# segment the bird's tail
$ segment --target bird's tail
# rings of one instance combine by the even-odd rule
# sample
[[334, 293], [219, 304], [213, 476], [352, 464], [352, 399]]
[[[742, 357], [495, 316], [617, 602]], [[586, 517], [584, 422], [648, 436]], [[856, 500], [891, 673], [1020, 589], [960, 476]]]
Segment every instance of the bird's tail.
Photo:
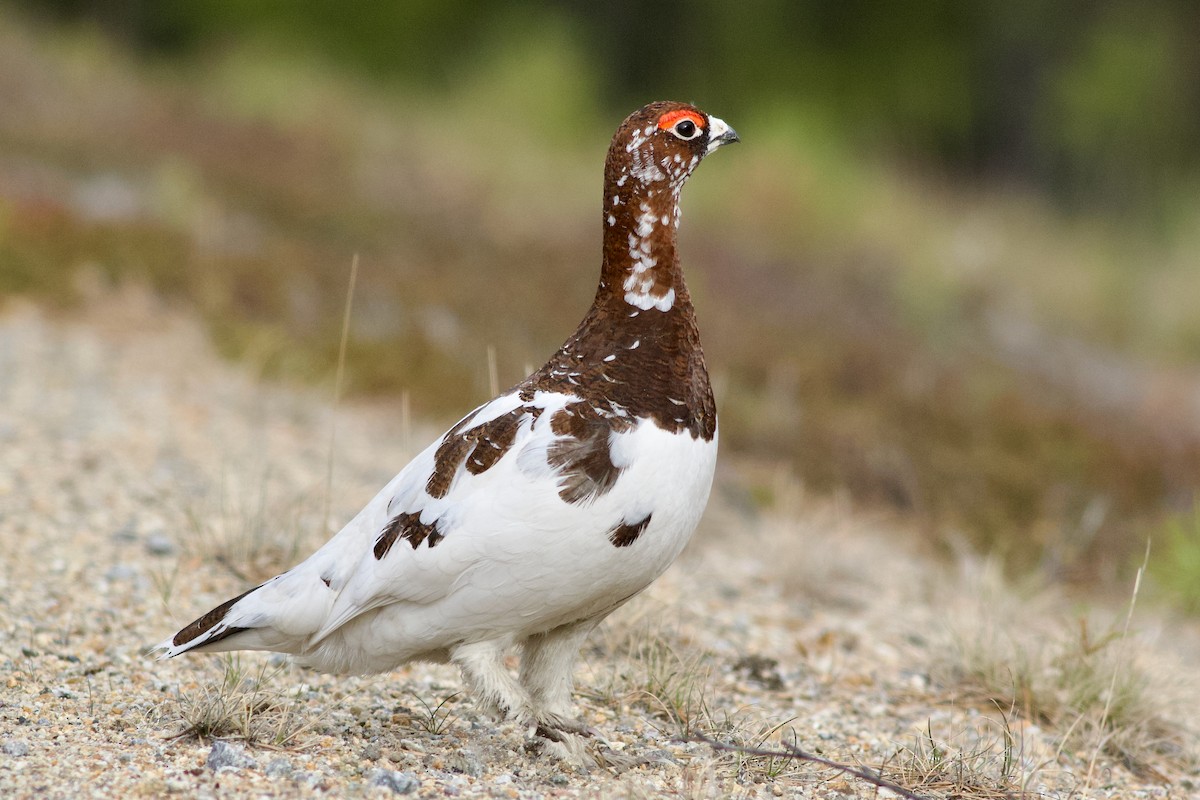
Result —
[[[327, 607], [328, 599], [310, 595], [298, 603], [280, 604], [280, 589], [292, 589], [282, 580], [292, 576], [284, 574], [219, 605], [185, 626], [172, 636], [156, 645], [152, 651], [157, 651], [160, 661], [191, 651], [216, 652], [239, 650], [264, 650], [295, 654], [301, 652], [322, 615], [313, 605]], [[318, 611], [317, 617], [310, 623], [304, 618], [313, 611]]]
[[212, 652], [227, 649], [242, 649], [232, 642], [227, 642], [228, 648], [218, 648], [218, 644], [247, 631], [248, 627], [230, 624], [229, 619], [233, 610], [238, 603], [261, 587], [261, 585], [217, 606], [184, 627], [172, 636], [157, 645], [153, 650], [158, 651], [160, 660], [170, 658], [192, 650], [204, 650]]

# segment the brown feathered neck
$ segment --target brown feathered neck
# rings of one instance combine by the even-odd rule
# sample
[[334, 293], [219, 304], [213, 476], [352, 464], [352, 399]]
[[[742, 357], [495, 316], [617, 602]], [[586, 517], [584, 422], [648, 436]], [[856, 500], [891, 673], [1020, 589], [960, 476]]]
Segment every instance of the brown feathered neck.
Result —
[[627, 305], [633, 310], [666, 313], [676, 309], [686, 313], [691, 307], [677, 252], [677, 231], [680, 220], [679, 197], [683, 185], [700, 156], [667, 148], [671, 142], [656, 141], [653, 123], [631, 125], [627, 122], [617, 133], [606, 157], [602, 213], [603, 243], [601, 276], [596, 301]]
[[568, 392], [588, 401], [594, 408], [621, 409], [620, 414], [651, 418], [662, 428], [711, 439], [715, 431], [715, 408], [704, 362], [694, 311], [682, 273], [676, 248], [680, 189], [701, 156], [680, 146], [654, 124], [664, 110], [654, 103], [627, 119], [616, 133], [605, 163], [605, 191], [602, 222], [604, 233], [601, 276], [594, 303], [576, 331], [544, 367], [528, 379], [524, 388]]

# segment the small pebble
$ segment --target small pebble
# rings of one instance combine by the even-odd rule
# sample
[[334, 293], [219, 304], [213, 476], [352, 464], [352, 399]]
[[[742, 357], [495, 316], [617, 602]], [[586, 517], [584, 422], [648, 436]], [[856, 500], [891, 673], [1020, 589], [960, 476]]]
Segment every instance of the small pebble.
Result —
[[175, 554], [179, 548], [174, 541], [163, 533], [156, 533], [150, 535], [145, 542], [145, 549], [149, 554], [159, 556], [167, 556]]
[[407, 794], [415, 791], [420, 785], [420, 781], [412, 773], [381, 769], [375, 769], [370, 774], [368, 780], [370, 786], [386, 788], [397, 794]]
[[257, 767], [257, 763], [249, 756], [245, 752], [243, 748], [228, 743], [222, 740], [217, 740], [213, 744], [206, 762], [207, 767], [215, 771], [226, 768], [233, 769], [252, 768]]
[[292, 778], [295, 783], [306, 785], [315, 789], [322, 789], [326, 784], [325, 778], [321, 773], [307, 771], [293, 773]]
[[128, 542], [135, 541], [137, 538], [136, 526], [135, 521], [131, 520], [112, 534], [113, 541]]
[[105, 578], [110, 581], [122, 581], [131, 579], [137, 575], [137, 570], [133, 566], [126, 564], [115, 564], [105, 572]]
[[23, 757], [28, 755], [30, 748], [26, 742], [19, 740], [9, 740], [0, 746], [0, 752], [12, 757]]
[[464, 774], [474, 777], [481, 777], [485, 771], [485, 767], [477, 755], [469, 749], [463, 749], [448, 755], [445, 759], [445, 769], [451, 772]]
[[662, 749], [656, 749], [646, 752], [643, 758], [649, 763], [672, 764], [678, 764], [679, 762], [669, 751]]
[[288, 759], [281, 757], [277, 757], [268, 762], [265, 768], [265, 773], [268, 777], [275, 778], [287, 778], [292, 776], [294, 769], [291, 763]]

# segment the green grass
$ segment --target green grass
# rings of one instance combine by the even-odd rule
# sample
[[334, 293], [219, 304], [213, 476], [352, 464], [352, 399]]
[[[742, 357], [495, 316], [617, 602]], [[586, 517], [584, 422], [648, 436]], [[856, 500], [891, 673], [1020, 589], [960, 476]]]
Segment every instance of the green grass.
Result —
[[1190, 512], [1168, 519], [1152, 538], [1149, 576], [1155, 587], [1168, 598], [1173, 605], [1191, 614], [1200, 614], [1200, 504], [1196, 504]]
[[434, 705], [430, 705], [422, 696], [414, 693], [413, 697], [421, 707], [421, 711], [410, 715], [410, 723], [414, 729], [420, 730], [432, 736], [439, 736], [448, 731], [458, 717], [453, 714], [452, 705], [461, 698], [461, 693], [454, 693], [444, 697]]

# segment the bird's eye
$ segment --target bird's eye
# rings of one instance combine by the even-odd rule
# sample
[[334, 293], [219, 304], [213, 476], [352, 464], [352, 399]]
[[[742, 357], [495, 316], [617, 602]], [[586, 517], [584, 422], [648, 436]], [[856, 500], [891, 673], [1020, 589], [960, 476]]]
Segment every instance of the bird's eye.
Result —
[[697, 139], [703, 132], [705, 125], [704, 118], [695, 110], [688, 108], [680, 108], [663, 114], [658, 121], [659, 130], [667, 131], [681, 140], [688, 141]]
[[673, 131], [680, 139], [689, 140], [695, 137], [698, 131], [696, 124], [691, 119], [684, 119], [674, 127]]

